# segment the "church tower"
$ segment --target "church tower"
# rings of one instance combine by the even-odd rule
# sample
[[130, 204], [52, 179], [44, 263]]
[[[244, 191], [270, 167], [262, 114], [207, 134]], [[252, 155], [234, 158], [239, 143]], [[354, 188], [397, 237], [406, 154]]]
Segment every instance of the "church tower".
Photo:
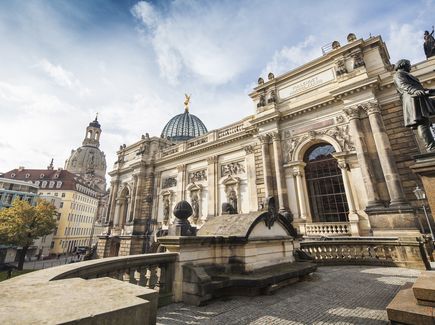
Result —
[[99, 141], [102, 130], [97, 115], [94, 120], [86, 127], [86, 132], [85, 137], [82, 143], [82, 146], [75, 150], [72, 150], [70, 156], [65, 163], [65, 169], [84, 178], [92, 187], [95, 187], [101, 191], [105, 191], [106, 185], [105, 177], [107, 165], [106, 164], [105, 154], [99, 149], [100, 143]]

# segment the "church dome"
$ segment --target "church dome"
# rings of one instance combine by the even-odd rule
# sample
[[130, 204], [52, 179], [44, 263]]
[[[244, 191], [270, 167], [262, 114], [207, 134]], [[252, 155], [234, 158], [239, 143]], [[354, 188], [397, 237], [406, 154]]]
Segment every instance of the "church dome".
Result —
[[167, 138], [172, 141], [185, 141], [204, 134], [208, 132], [204, 124], [199, 118], [192, 114], [190, 114], [188, 109], [185, 109], [185, 113], [177, 115], [169, 120], [169, 121], [165, 126], [160, 137]]
[[75, 174], [81, 175], [82, 177], [98, 187], [102, 190], [105, 190], [106, 182], [105, 184], [106, 164], [106, 160], [104, 152], [99, 149], [100, 143], [99, 143], [101, 132], [101, 126], [96, 117], [94, 121], [92, 121], [86, 129], [86, 134], [81, 147], [71, 151], [71, 156], [65, 161], [65, 169]]

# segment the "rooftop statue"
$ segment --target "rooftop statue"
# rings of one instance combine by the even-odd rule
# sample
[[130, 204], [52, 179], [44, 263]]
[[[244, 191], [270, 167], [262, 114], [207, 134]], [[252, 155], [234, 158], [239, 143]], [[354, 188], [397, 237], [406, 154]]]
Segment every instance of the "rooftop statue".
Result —
[[398, 91], [401, 96], [403, 108], [404, 122], [405, 127], [417, 129], [418, 136], [422, 139], [426, 147], [427, 151], [431, 152], [435, 151], [435, 142], [430, 127], [431, 124], [429, 118], [431, 115], [435, 115], [435, 100], [428, 97], [435, 95], [435, 89], [425, 89], [417, 78], [410, 74], [411, 64], [409, 60], [402, 59], [397, 62], [395, 66], [396, 72], [394, 76], [394, 82]]
[[185, 102], [184, 100], [185, 110], [188, 111], [189, 111], [189, 107], [190, 99], [191, 95], [189, 95], [185, 94]]
[[434, 36], [434, 26], [432, 26], [432, 31], [430, 34], [428, 30], [424, 32], [424, 49], [426, 56], [426, 58], [431, 58], [429, 57], [435, 56], [435, 40], [433, 34]]

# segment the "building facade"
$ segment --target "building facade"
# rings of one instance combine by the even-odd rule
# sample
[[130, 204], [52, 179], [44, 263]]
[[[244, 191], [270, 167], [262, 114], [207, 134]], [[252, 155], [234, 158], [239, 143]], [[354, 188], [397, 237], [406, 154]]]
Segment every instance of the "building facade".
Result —
[[[304, 236], [398, 236], [402, 238], [414, 238], [420, 234], [416, 221], [416, 200], [412, 192], [419, 181], [408, 167], [414, 162], [413, 155], [419, 154], [421, 145], [411, 130], [404, 127], [401, 101], [393, 83], [393, 69], [386, 46], [380, 36], [363, 40], [349, 33], [347, 45], [334, 42], [331, 50], [319, 58], [280, 76], [269, 73], [267, 81], [260, 78], [250, 96], [253, 102], [253, 115], [220, 129], [193, 136], [189, 137], [192, 128], [199, 129], [198, 125], [183, 127], [188, 111], [170, 120], [160, 137], [143, 136], [138, 142], [120, 148], [114, 168], [109, 174], [111, 190], [106, 225], [106, 234], [99, 239], [99, 253], [101, 257], [149, 252], [153, 237], [173, 222], [172, 210], [178, 201], [187, 200], [194, 207], [190, 222], [200, 228], [209, 219], [227, 212], [221, 210], [224, 203], [238, 214], [262, 210], [267, 197], [275, 197], [281, 211], [292, 215], [294, 227]], [[435, 80], [434, 59], [413, 65], [413, 72], [426, 86]]]
[[34, 185], [27, 182], [23, 181], [8, 179], [4, 179], [0, 178], [0, 209], [5, 208], [9, 208], [14, 200], [17, 199], [28, 201], [30, 205], [35, 205], [38, 198], [38, 187]]
[[52, 196], [61, 200], [59, 207], [58, 223], [53, 236], [53, 243], [50, 254], [60, 254], [73, 252], [76, 247], [81, 246], [88, 246], [89, 244], [97, 211], [99, 198], [99, 192], [88, 186], [85, 180], [74, 174], [62, 169], [55, 169], [51, 166], [47, 169], [26, 169], [23, 167], [9, 171], [2, 176], [8, 179], [23, 181], [38, 188], [38, 194], [43, 197], [48, 197]]

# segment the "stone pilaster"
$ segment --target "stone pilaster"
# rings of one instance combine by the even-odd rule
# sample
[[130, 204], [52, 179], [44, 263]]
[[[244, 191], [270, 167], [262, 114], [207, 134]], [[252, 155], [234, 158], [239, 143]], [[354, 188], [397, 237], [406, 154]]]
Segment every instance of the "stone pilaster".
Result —
[[186, 166], [185, 164], [181, 164], [177, 166], [177, 173], [178, 171], [177, 180], [177, 199], [178, 201], [185, 200], [186, 177]]
[[339, 154], [334, 154], [335, 158], [337, 159], [338, 167], [341, 169], [344, 187], [349, 210], [348, 218], [350, 225], [350, 231], [353, 236], [359, 236], [359, 215], [357, 214], [354, 196], [352, 191], [351, 186], [349, 171], [350, 170], [349, 165], [345, 157], [340, 156]]
[[367, 204], [366, 209], [382, 207], [376, 187], [372, 164], [370, 159], [363, 132], [360, 119], [360, 106], [352, 106], [344, 109], [343, 111], [348, 117], [357, 156], [363, 179], [367, 197]]
[[216, 216], [218, 214], [217, 199], [217, 190], [218, 168], [218, 156], [211, 156], [207, 158], [208, 169], [207, 167], [207, 180], [208, 184], [207, 188], [208, 192], [208, 199], [207, 197], [208, 202], [207, 207], [208, 207], [207, 216], [208, 217]]
[[116, 200], [117, 194], [119, 187], [119, 181], [117, 180], [111, 182], [111, 186], [110, 201], [111, 210], [109, 212], [109, 221], [114, 221], [116, 206]]
[[399, 174], [396, 165], [388, 136], [383, 121], [379, 105], [374, 101], [370, 101], [360, 105], [367, 112], [380, 163], [383, 172], [390, 197], [390, 207], [398, 207], [396, 208], [404, 207], [408, 208], [410, 207], [407, 201], [406, 201]]
[[274, 157], [276, 178], [278, 196], [279, 210], [282, 211], [289, 211], [288, 204], [287, 187], [286, 185], [284, 172], [282, 155], [281, 140], [279, 132], [272, 132], [271, 135], [273, 142]]
[[247, 175], [248, 183], [248, 191], [249, 207], [249, 211], [258, 211], [257, 200], [256, 175], [254, 149], [252, 145], [244, 146], [245, 154], [245, 163]]
[[308, 212], [308, 208], [306, 204], [306, 198], [305, 200], [306, 193], [304, 189], [304, 169], [306, 164], [303, 162], [298, 162], [297, 164], [292, 167], [292, 173], [296, 181], [297, 196], [299, 211], [299, 218], [307, 220], [308, 218], [308, 222], [312, 222], [310, 214]]
[[273, 196], [273, 184], [271, 167], [269, 147], [270, 137], [270, 136], [266, 134], [264, 135], [259, 135], [258, 137], [261, 143], [262, 156], [263, 164], [263, 172], [265, 191], [265, 197], [267, 198], [271, 196]]

